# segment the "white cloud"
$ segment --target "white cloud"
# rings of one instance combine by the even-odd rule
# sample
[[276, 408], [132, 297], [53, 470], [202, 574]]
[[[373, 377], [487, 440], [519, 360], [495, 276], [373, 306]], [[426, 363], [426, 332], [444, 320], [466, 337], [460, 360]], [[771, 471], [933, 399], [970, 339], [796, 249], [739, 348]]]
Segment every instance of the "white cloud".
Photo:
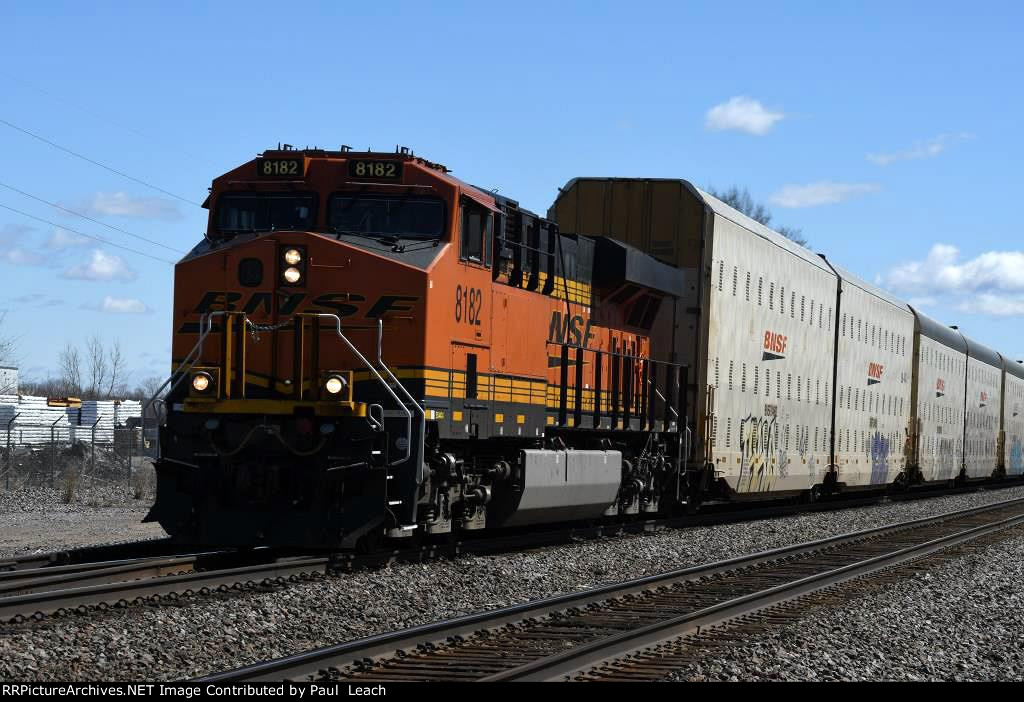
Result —
[[800, 208], [839, 203], [854, 197], [879, 191], [880, 185], [873, 183], [839, 183], [826, 181], [801, 185], [786, 185], [770, 197], [771, 202], [782, 207], [793, 208]]
[[916, 144], [912, 148], [900, 151], [886, 153], [868, 154], [866, 159], [880, 166], [885, 166], [898, 161], [925, 159], [936, 157], [945, 151], [952, 143], [972, 138], [972, 134], [964, 133], [956, 134], [942, 134], [930, 140]]
[[959, 311], [1000, 317], [1024, 315], [1024, 297], [1018, 297], [987, 293], [983, 293], [972, 297], [963, 301], [956, 306]]
[[959, 262], [960, 252], [956, 247], [940, 243], [933, 245], [924, 260], [903, 263], [890, 269], [885, 276], [886, 285], [895, 291], [911, 293], [919, 300], [923, 299], [935, 305], [941, 300], [959, 311], [994, 316], [1024, 315], [1024, 251], [999, 251], [985, 252], [970, 260]]
[[995, 291], [1024, 293], [1024, 251], [986, 252], [969, 261], [958, 263], [959, 252], [956, 247], [940, 243], [933, 246], [924, 261], [913, 261], [901, 264], [891, 269], [886, 276], [887, 283], [895, 289], [938, 294], [945, 292], [984, 292]]
[[35, 230], [33, 227], [19, 224], [5, 224], [0, 227], [0, 244], [9, 245], [20, 242], [30, 233]]
[[23, 266], [24, 265], [32, 266], [41, 265], [46, 262], [46, 257], [38, 253], [19, 247], [14, 247], [3, 250], [0, 254], [0, 261], [15, 265]]
[[734, 129], [756, 135], [764, 135], [778, 122], [785, 118], [785, 113], [768, 110], [757, 100], [744, 96], [737, 96], [711, 108], [706, 115], [706, 129], [717, 131]]
[[148, 312], [149, 308], [140, 300], [133, 298], [118, 298], [109, 296], [105, 296], [103, 301], [99, 309], [104, 312], [110, 313], [131, 314], [142, 314]]
[[132, 196], [124, 192], [104, 193], [100, 192], [95, 194], [89, 201], [71, 209], [75, 209], [91, 216], [118, 216], [152, 220], [175, 221], [182, 219], [183, 215], [175, 202], [161, 198]]
[[45, 245], [47, 249], [59, 251], [79, 246], [87, 245], [91, 241], [87, 238], [60, 228], [55, 228]]
[[137, 276], [136, 272], [128, 266], [126, 262], [118, 256], [104, 253], [101, 249], [93, 249], [89, 261], [72, 267], [66, 270], [63, 275], [64, 278], [98, 281], [105, 281], [118, 280], [127, 281], [134, 280]]

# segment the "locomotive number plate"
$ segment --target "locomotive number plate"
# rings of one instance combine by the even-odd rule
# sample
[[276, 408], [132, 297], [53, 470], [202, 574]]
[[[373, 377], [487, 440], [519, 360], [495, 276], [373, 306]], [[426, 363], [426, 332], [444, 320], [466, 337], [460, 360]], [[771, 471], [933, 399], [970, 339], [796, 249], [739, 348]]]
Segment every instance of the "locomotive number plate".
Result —
[[402, 162], [396, 161], [352, 160], [348, 162], [348, 173], [350, 177], [359, 178], [371, 178], [393, 180], [399, 180], [402, 176]]
[[267, 158], [263, 159], [257, 159], [257, 172], [260, 177], [278, 177], [287, 176], [300, 178], [304, 176], [304, 159], [299, 158], [285, 159], [276, 159]]

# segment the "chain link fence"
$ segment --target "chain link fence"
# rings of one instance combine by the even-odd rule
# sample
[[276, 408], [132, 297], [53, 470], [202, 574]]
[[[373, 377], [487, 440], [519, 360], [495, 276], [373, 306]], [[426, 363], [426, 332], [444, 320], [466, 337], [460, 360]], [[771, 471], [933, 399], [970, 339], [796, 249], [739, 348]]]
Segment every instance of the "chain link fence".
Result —
[[151, 494], [154, 481], [151, 459], [155, 454], [155, 432], [136, 426], [117, 426], [101, 435], [94, 428], [86, 434], [78, 427], [71, 428], [55, 424], [19, 423], [0, 433], [2, 460], [0, 464], [0, 489], [7, 491], [33, 487], [64, 488], [65, 501], [71, 501], [78, 490], [104, 485], [130, 487], [140, 499]]

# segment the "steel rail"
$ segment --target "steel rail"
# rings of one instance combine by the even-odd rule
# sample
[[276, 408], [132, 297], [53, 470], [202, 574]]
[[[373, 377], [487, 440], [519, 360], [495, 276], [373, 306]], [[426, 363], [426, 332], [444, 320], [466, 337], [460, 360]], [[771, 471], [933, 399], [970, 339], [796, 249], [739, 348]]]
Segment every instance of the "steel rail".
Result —
[[65, 550], [21, 555], [0, 559], [0, 575], [14, 571], [53, 567], [76, 564], [80, 565], [105, 561], [117, 561], [142, 558], [167, 557], [185, 555], [198, 550], [185, 544], [176, 544], [169, 538], [162, 538], [97, 546], [87, 546]]
[[263, 581], [294, 576], [326, 573], [331, 563], [330, 558], [295, 558], [271, 563], [158, 577], [124, 582], [111, 582], [65, 589], [17, 595], [0, 599], [0, 621], [7, 621], [22, 617], [38, 616], [90, 606], [123, 604], [156, 596], [177, 595], [225, 586], [256, 584]]
[[195, 568], [197, 556], [186, 556], [175, 558], [141, 559], [116, 562], [95, 563], [16, 571], [0, 574], [0, 602], [9, 597], [36, 592], [43, 592], [113, 582], [120, 582], [189, 572]]
[[197, 679], [204, 682], [294, 679], [314, 675], [325, 668], [357, 661], [392, 656], [398, 651], [439, 644], [488, 630], [643, 592], [682, 581], [692, 581], [747, 569], [765, 563], [785, 560], [846, 544], [854, 544], [932, 524], [937, 524], [1012, 507], [1024, 507], [1024, 497], [1012, 500], [880, 526], [703, 565], [695, 566], [503, 608], [362, 638], [206, 676]]
[[568, 650], [504, 671], [480, 679], [481, 682], [502, 681], [540, 682], [565, 680], [596, 667], [611, 664], [628, 654], [681, 635], [790, 600], [972, 540], [993, 532], [1024, 523], [1024, 512], [1015, 516], [960, 531], [797, 580], [736, 598], [690, 613], [580, 645]]

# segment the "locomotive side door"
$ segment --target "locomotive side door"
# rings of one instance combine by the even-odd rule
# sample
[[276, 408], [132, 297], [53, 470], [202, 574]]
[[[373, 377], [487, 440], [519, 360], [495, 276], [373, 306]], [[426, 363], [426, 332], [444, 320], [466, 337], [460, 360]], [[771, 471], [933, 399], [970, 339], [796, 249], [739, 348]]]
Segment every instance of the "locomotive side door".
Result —
[[493, 420], [490, 398], [492, 376], [489, 371], [491, 366], [490, 351], [489, 346], [454, 342], [451, 346], [450, 378], [449, 382], [451, 402], [453, 435], [468, 438], [485, 438], [491, 436], [493, 429]]

